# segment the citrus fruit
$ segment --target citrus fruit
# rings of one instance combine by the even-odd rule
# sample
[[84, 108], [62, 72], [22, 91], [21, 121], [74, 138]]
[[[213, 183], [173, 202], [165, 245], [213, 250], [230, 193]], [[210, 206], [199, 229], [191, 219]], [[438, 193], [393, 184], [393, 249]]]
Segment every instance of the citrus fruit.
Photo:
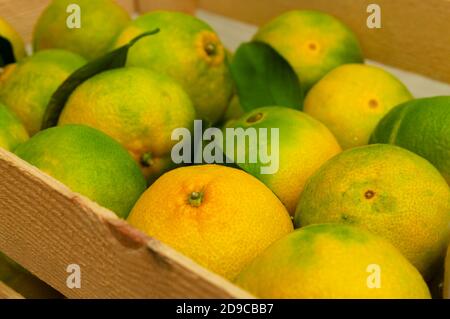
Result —
[[[231, 128], [255, 129], [258, 136], [258, 143], [239, 143], [235, 140], [235, 150], [226, 149], [226, 155], [237, 162], [239, 153], [245, 154], [247, 160], [243, 163], [237, 163], [241, 168], [258, 178], [274, 192], [293, 216], [300, 195], [308, 178], [326, 161], [341, 151], [340, 146], [330, 131], [321, 123], [303, 112], [283, 107], [262, 107], [247, 113], [239, 119], [228, 122], [224, 130]], [[267, 174], [263, 174], [261, 168], [266, 166], [258, 155], [258, 161], [250, 162], [250, 155], [260, 154], [263, 147], [267, 147], [269, 151], [273, 148], [272, 156], [278, 163], [278, 170]], [[271, 129], [279, 129], [279, 138], [272, 144]], [[260, 133], [262, 129], [268, 129], [267, 138]], [[229, 152], [234, 151], [234, 156]]]
[[445, 269], [444, 294], [444, 298], [449, 299], [450, 299], [450, 247], [449, 245], [447, 252], [445, 264]]
[[[24, 42], [23, 41], [21, 37], [13, 27], [5, 20], [0, 17], [0, 37], [2, 37], [8, 40], [11, 43], [13, 50], [16, 61], [22, 59], [26, 55]], [[1, 61], [1, 56], [0, 59]]]
[[177, 143], [171, 139], [172, 131], [178, 128], [192, 128], [195, 117], [195, 111], [189, 97], [177, 82], [168, 77], [143, 68], [129, 67], [103, 72], [91, 78], [78, 87], [71, 95], [59, 119], [59, 124], [84, 124], [100, 130], [109, 135], [121, 143], [137, 161], [147, 178], [152, 181], [174, 165], [171, 159], [171, 149]]
[[234, 278], [243, 267], [273, 242], [292, 231], [293, 227], [289, 214], [273, 193], [257, 179], [240, 170], [223, 166], [210, 165], [177, 168], [159, 178], [141, 197], [129, 216], [128, 221], [131, 225], [171, 246], [207, 268], [227, 278]]
[[75, 54], [67, 51], [59, 50], [49, 50], [39, 52], [18, 62], [6, 75], [2, 76], [0, 88], [0, 101], [4, 103], [9, 109], [15, 113], [22, 122], [31, 136], [40, 130], [45, 111], [52, 95], [63, 82], [73, 72], [84, 64], [86, 60]]
[[126, 218], [134, 204], [146, 188], [146, 182], [139, 168], [125, 149], [115, 141], [101, 132], [87, 126], [75, 125], [68, 125], [60, 127], [52, 128], [40, 132], [17, 148], [15, 152], [21, 158], [63, 183], [74, 191], [83, 195], [103, 206], [110, 209], [122, 218]]
[[258, 297], [267, 299], [274, 298], [307, 299], [311, 298], [326, 299], [341, 299], [345, 298], [360, 299], [408, 299], [429, 299], [430, 295], [426, 284], [420, 274], [398, 250], [385, 240], [366, 231], [352, 226], [333, 224], [319, 224], [306, 227], [295, 231], [276, 242], [254, 260], [236, 279], [237, 284]]
[[[63, 49], [77, 53], [87, 59], [93, 59], [103, 55], [111, 49], [118, 35], [129, 22], [130, 20], [128, 13], [113, 0], [53, 0], [43, 12], [39, 18], [35, 26], [33, 36], [33, 44], [35, 52], [45, 49]], [[80, 23], [79, 28], [75, 26], [71, 26], [71, 22], [76, 22], [76, 12], [73, 8], [73, 4], [79, 6], [79, 19]]]
[[0, 87], [2, 86], [5, 81], [6, 81], [13, 72], [17, 65], [17, 63], [12, 63], [7, 65], [2, 68], [0, 68]]
[[35, 276], [0, 252], [0, 282], [4, 283], [24, 297], [30, 299], [46, 299], [63, 298], [60, 294]]
[[368, 144], [370, 136], [378, 123], [391, 109], [399, 104], [412, 99], [412, 95], [400, 81], [392, 75], [378, 67], [359, 64], [348, 64], [336, 68], [319, 81], [309, 92], [304, 103], [304, 111], [325, 124], [334, 134], [343, 148], [345, 149]]
[[190, 96], [197, 111], [199, 118], [215, 123], [219, 121], [223, 115], [233, 92], [233, 86], [227, 62], [225, 49], [217, 35], [208, 24], [192, 16], [177, 12], [156, 11], [141, 16], [135, 20], [122, 32], [117, 41], [116, 46], [124, 45], [137, 36], [145, 32], [160, 28], [160, 32], [152, 37], [142, 39], [131, 48], [128, 55], [127, 65], [147, 67], [161, 73], [167, 74], [179, 82]]
[[343, 152], [322, 166], [308, 181], [297, 208], [295, 216], [296, 227], [319, 223], [339, 222], [363, 227], [389, 240], [427, 277], [442, 254], [448, 240], [450, 216], [450, 189], [437, 170], [429, 162], [413, 153], [396, 146], [378, 144], [353, 149]]
[[13, 151], [18, 145], [24, 142], [29, 138], [26, 130], [22, 124], [14, 114], [4, 105], [0, 102], [0, 147], [5, 149], [9, 151]]
[[363, 62], [363, 58], [360, 46], [358, 40], [351, 30], [338, 20], [330, 15], [321, 12], [304, 10], [302, 11], [295, 10], [282, 14], [261, 28], [253, 39], [266, 43], [270, 45], [289, 62], [297, 74], [304, 90], [307, 91], [319, 80], [326, 74], [334, 68], [343, 64], [352, 63], [359, 63]]
[[429, 160], [441, 173], [450, 185], [450, 96], [441, 96], [435, 97], [419, 99], [407, 102], [395, 108], [384, 117], [375, 130], [371, 138], [371, 143], [386, 143], [398, 145], [411, 151]]

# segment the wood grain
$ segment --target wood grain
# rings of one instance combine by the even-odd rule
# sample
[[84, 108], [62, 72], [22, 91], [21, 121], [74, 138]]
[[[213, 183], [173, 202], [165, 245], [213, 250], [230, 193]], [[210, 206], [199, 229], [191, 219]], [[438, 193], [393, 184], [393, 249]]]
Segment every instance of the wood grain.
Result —
[[179, 11], [191, 14], [194, 14], [197, 8], [198, 4], [198, 0], [136, 0], [137, 12], [143, 13], [154, 10], [170, 10]]
[[[346, 23], [358, 36], [362, 44], [366, 57], [383, 63], [425, 75], [435, 79], [450, 83], [450, 0], [375, 0], [284, 0], [280, 1], [266, 0], [199, 0], [199, 8], [247, 22], [260, 25], [283, 12], [294, 9], [312, 9], [327, 12], [337, 17]], [[367, 6], [375, 2], [381, 6], [382, 18], [382, 29], [369, 29], [366, 25], [367, 15]]]
[[0, 299], [25, 299], [21, 295], [0, 281]]
[[[192, 261], [154, 239], [148, 237], [131, 227], [125, 222], [116, 218], [114, 214], [78, 194], [72, 192], [66, 187], [8, 152], [0, 149], [0, 250], [22, 265], [38, 277], [69, 298], [251, 298], [251, 296], [222, 278], [200, 267]], [[78, 264], [81, 268], [81, 289], [69, 289], [65, 283], [69, 274], [65, 271], [70, 264]]]
[[21, 35], [26, 43], [30, 42], [32, 38], [32, 34], [34, 25], [38, 18], [40, 14], [48, 4], [51, 0], [0, 0], [0, 16], [11, 24]]
[[[30, 43], [32, 38], [33, 28], [40, 14], [50, 2], [50, 0], [0, 0], [0, 16], [11, 24], [21, 35], [26, 43]], [[135, 9], [134, 0], [115, 0], [130, 13], [134, 13]]]

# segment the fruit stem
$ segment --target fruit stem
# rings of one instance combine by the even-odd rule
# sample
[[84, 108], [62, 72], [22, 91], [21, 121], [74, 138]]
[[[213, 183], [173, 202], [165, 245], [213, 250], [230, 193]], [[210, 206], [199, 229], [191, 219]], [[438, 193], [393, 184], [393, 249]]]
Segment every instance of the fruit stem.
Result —
[[188, 200], [190, 205], [194, 207], [199, 207], [202, 203], [204, 194], [201, 192], [192, 192], [189, 196]]
[[205, 50], [208, 56], [212, 56], [216, 54], [217, 48], [215, 44], [213, 43], [207, 43], [205, 46]]
[[153, 165], [153, 163], [152, 154], [149, 152], [145, 153], [141, 156], [141, 164], [145, 167], [149, 167]]

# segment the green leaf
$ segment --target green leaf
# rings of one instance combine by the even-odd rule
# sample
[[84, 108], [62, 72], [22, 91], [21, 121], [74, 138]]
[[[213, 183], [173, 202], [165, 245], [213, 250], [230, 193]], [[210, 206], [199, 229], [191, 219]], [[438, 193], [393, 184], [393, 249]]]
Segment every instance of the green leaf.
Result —
[[159, 29], [155, 29], [155, 30], [141, 34], [132, 40], [127, 44], [88, 63], [77, 70], [63, 82], [52, 96], [47, 107], [44, 117], [41, 129], [46, 129], [57, 125], [58, 120], [68, 99], [74, 90], [85, 81], [99, 73], [109, 70], [120, 68], [125, 66], [129, 49], [137, 42], [144, 37], [145, 37], [159, 33]]
[[7, 39], [1, 36], [0, 37], [0, 67], [2, 67], [9, 64], [15, 63], [16, 61], [14, 54], [13, 49], [11, 42]]
[[236, 52], [234, 57], [230, 65], [231, 72], [234, 79], [240, 102], [243, 108], [247, 112], [256, 108], [266, 106], [283, 106], [298, 109], [302, 109], [303, 95], [299, 80], [295, 72], [288, 62], [276, 51], [268, 45], [260, 42], [249, 42], [241, 45]]

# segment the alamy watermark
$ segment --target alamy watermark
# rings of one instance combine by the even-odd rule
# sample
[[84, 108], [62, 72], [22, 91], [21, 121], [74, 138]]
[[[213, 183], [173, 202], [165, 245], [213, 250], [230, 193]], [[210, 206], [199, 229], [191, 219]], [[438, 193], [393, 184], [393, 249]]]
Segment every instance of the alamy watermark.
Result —
[[366, 271], [370, 274], [367, 278], [366, 283], [368, 288], [371, 289], [380, 289], [381, 287], [381, 267], [377, 264], [371, 264], [367, 266]]
[[77, 29], [81, 28], [81, 9], [79, 5], [77, 4], [69, 4], [66, 9], [66, 12], [69, 14], [66, 20], [66, 24], [67, 28], [72, 29]]
[[369, 29], [379, 29], [382, 27], [381, 24], [381, 9], [380, 5], [376, 4], [369, 4], [367, 8], [367, 13], [369, 13], [370, 14], [366, 20], [366, 24]]
[[70, 289], [80, 289], [81, 287], [81, 267], [77, 264], [69, 264], [66, 269], [66, 272], [69, 273], [66, 280], [66, 286]]
[[[70, 29], [77, 29], [81, 28], [81, 7], [77, 4], [73, 3], [66, 6], [66, 12], [68, 15], [66, 21], [66, 26]], [[381, 8], [379, 4], [373, 3], [368, 5], [366, 11], [370, 14], [366, 20], [366, 24], [369, 29], [377, 29], [381, 28]]]
[[171, 155], [172, 161], [176, 164], [222, 164], [226, 163], [245, 164], [256, 164], [260, 165], [260, 174], [274, 174], [278, 172], [279, 168], [279, 128], [257, 128], [252, 127], [246, 128], [227, 128], [223, 130], [214, 127], [204, 130], [202, 121], [197, 119], [194, 123], [193, 137], [190, 130], [186, 128], [178, 128], [173, 131], [171, 136], [172, 140], [179, 142], [172, 148]]

